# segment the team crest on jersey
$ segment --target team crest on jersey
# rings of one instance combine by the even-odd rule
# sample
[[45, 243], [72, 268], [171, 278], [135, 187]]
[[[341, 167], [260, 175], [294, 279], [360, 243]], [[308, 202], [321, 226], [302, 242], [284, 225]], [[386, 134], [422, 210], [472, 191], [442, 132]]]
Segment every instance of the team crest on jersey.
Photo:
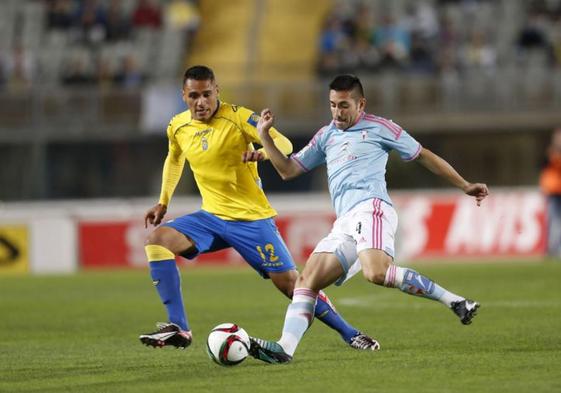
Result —
[[206, 137], [202, 137], [201, 140], [201, 144], [203, 152], [204, 151], [208, 150], [208, 141]]
[[256, 113], [254, 113], [248, 118], [247, 123], [248, 123], [254, 127], [256, 127], [258, 122], [260, 118]]

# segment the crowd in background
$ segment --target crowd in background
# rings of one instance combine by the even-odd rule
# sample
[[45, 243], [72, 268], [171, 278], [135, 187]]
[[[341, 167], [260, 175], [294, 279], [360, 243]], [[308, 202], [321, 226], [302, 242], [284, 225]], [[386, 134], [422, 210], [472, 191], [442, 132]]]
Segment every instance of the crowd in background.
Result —
[[[338, 1], [325, 21], [319, 44], [320, 55], [318, 61], [318, 69], [321, 74], [332, 74], [338, 72], [377, 72], [390, 69], [408, 73], [433, 74], [451, 69], [456, 70], [476, 69], [493, 74], [497, 67], [509, 63], [530, 60], [543, 65], [561, 67], [561, 0], [546, 0], [518, 2], [501, 2], [489, 0], [422, 0], [408, 3], [399, 13], [386, 7], [392, 4], [377, 2], [359, 1]], [[522, 7], [519, 13], [508, 14], [508, 7]]]
[[[39, 6], [42, 35], [41, 47], [47, 47], [58, 40], [67, 48], [54, 77], [55, 81], [64, 85], [98, 84], [103, 86], [114, 85], [122, 87], [138, 87], [151, 76], [149, 64], [139, 58], [136, 44], [147, 37], [156, 35], [165, 29], [180, 31], [185, 35], [185, 48], [193, 37], [200, 23], [197, 0], [36, 0], [34, 6]], [[22, 15], [17, 14], [13, 28], [16, 32], [9, 49], [0, 55], [0, 85], [14, 90], [27, 87], [36, 79], [43, 77], [41, 82], [48, 82], [43, 69], [50, 59], [40, 59], [38, 54], [41, 48], [30, 48], [22, 44]]]

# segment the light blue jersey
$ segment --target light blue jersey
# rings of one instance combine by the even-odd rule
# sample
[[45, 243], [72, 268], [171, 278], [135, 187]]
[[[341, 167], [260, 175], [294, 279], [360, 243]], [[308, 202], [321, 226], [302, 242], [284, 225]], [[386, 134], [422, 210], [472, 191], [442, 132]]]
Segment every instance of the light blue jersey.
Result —
[[378, 198], [392, 205], [392, 203], [387, 191], [385, 177], [386, 168], [389, 152], [394, 149], [399, 153], [402, 159], [408, 161], [417, 158], [422, 148], [418, 142], [399, 126], [391, 121], [371, 114], [362, 113], [357, 122], [351, 127], [344, 131], [337, 129], [334, 122], [320, 129], [309, 143], [297, 153], [291, 156], [304, 170], [308, 171], [323, 163], [327, 163], [328, 184], [333, 206], [338, 217], [344, 214], [362, 201], [373, 198]]

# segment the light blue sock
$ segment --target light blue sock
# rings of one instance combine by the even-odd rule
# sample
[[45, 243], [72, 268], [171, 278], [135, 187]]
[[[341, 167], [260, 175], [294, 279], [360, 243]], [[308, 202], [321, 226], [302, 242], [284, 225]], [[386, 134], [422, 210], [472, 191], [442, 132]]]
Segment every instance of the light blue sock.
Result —
[[150, 262], [150, 270], [152, 279], [162, 301], [166, 308], [168, 316], [168, 321], [176, 324], [184, 330], [190, 330], [185, 311], [182, 296], [180, 275], [175, 260], [161, 260], [163, 261]]
[[316, 301], [314, 316], [331, 328], [337, 331], [348, 344], [352, 338], [360, 332], [352, 326], [344, 319], [337, 312], [331, 304], [326, 295], [321, 291]]
[[305, 288], [299, 288], [294, 290], [293, 298], [291, 303], [288, 307], [286, 315], [281, 338], [278, 342], [283, 348], [286, 353], [293, 356], [298, 345], [304, 334], [311, 324], [314, 317], [314, 310], [316, 302], [317, 293]]
[[384, 285], [390, 287], [397, 287], [402, 291], [409, 294], [427, 298], [438, 301], [450, 307], [452, 302], [463, 300], [464, 298], [453, 293], [440, 286], [430, 279], [422, 275], [413, 269], [400, 267], [392, 264], [387, 270], [385, 278]]

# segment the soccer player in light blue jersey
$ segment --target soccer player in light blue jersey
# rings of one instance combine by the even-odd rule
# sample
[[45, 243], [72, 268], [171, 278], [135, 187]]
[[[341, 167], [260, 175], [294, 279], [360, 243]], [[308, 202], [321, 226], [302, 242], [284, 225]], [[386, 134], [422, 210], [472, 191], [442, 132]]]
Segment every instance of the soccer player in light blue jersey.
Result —
[[257, 127], [262, 144], [275, 168], [284, 180], [292, 179], [324, 163], [327, 167], [329, 190], [337, 218], [330, 233], [318, 243], [296, 283], [292, 301], [287, 310], [282, 335], [278, 342], [252, 338], [251, 356], [269, 363], [284, 363], [291, 360], [301, 339], [313, 320], [315, 303], [319, 291], [334, 283], [339, 286], [361, 270], [368, 281], [381, 286], [397, 288], [406, 293], [438, 301], [453, 311], [464, 325], [470, 324], [480, 304], [449, 291], [412, 269], [394, 264], [394, 238], [397, 226], [397, 216], [386, 188], [385, 173], [389, 152], [394, 149], [406, 161], [416, 161], [475, 199], [478, 206], [489, 193], [486, 184], [468, 182], [446, 161], [424, 147], [398, 125], [389, 120], [364, 112], [366, 101], [360, 80], [355, 75], [339, 75], [331, 82], [329, 97], [333, 121], [319, 130], [310, 142], [299, 152], [288, 158], [277, 149], [268, 133], [275, 120], [270, 109], [263, 110]]

